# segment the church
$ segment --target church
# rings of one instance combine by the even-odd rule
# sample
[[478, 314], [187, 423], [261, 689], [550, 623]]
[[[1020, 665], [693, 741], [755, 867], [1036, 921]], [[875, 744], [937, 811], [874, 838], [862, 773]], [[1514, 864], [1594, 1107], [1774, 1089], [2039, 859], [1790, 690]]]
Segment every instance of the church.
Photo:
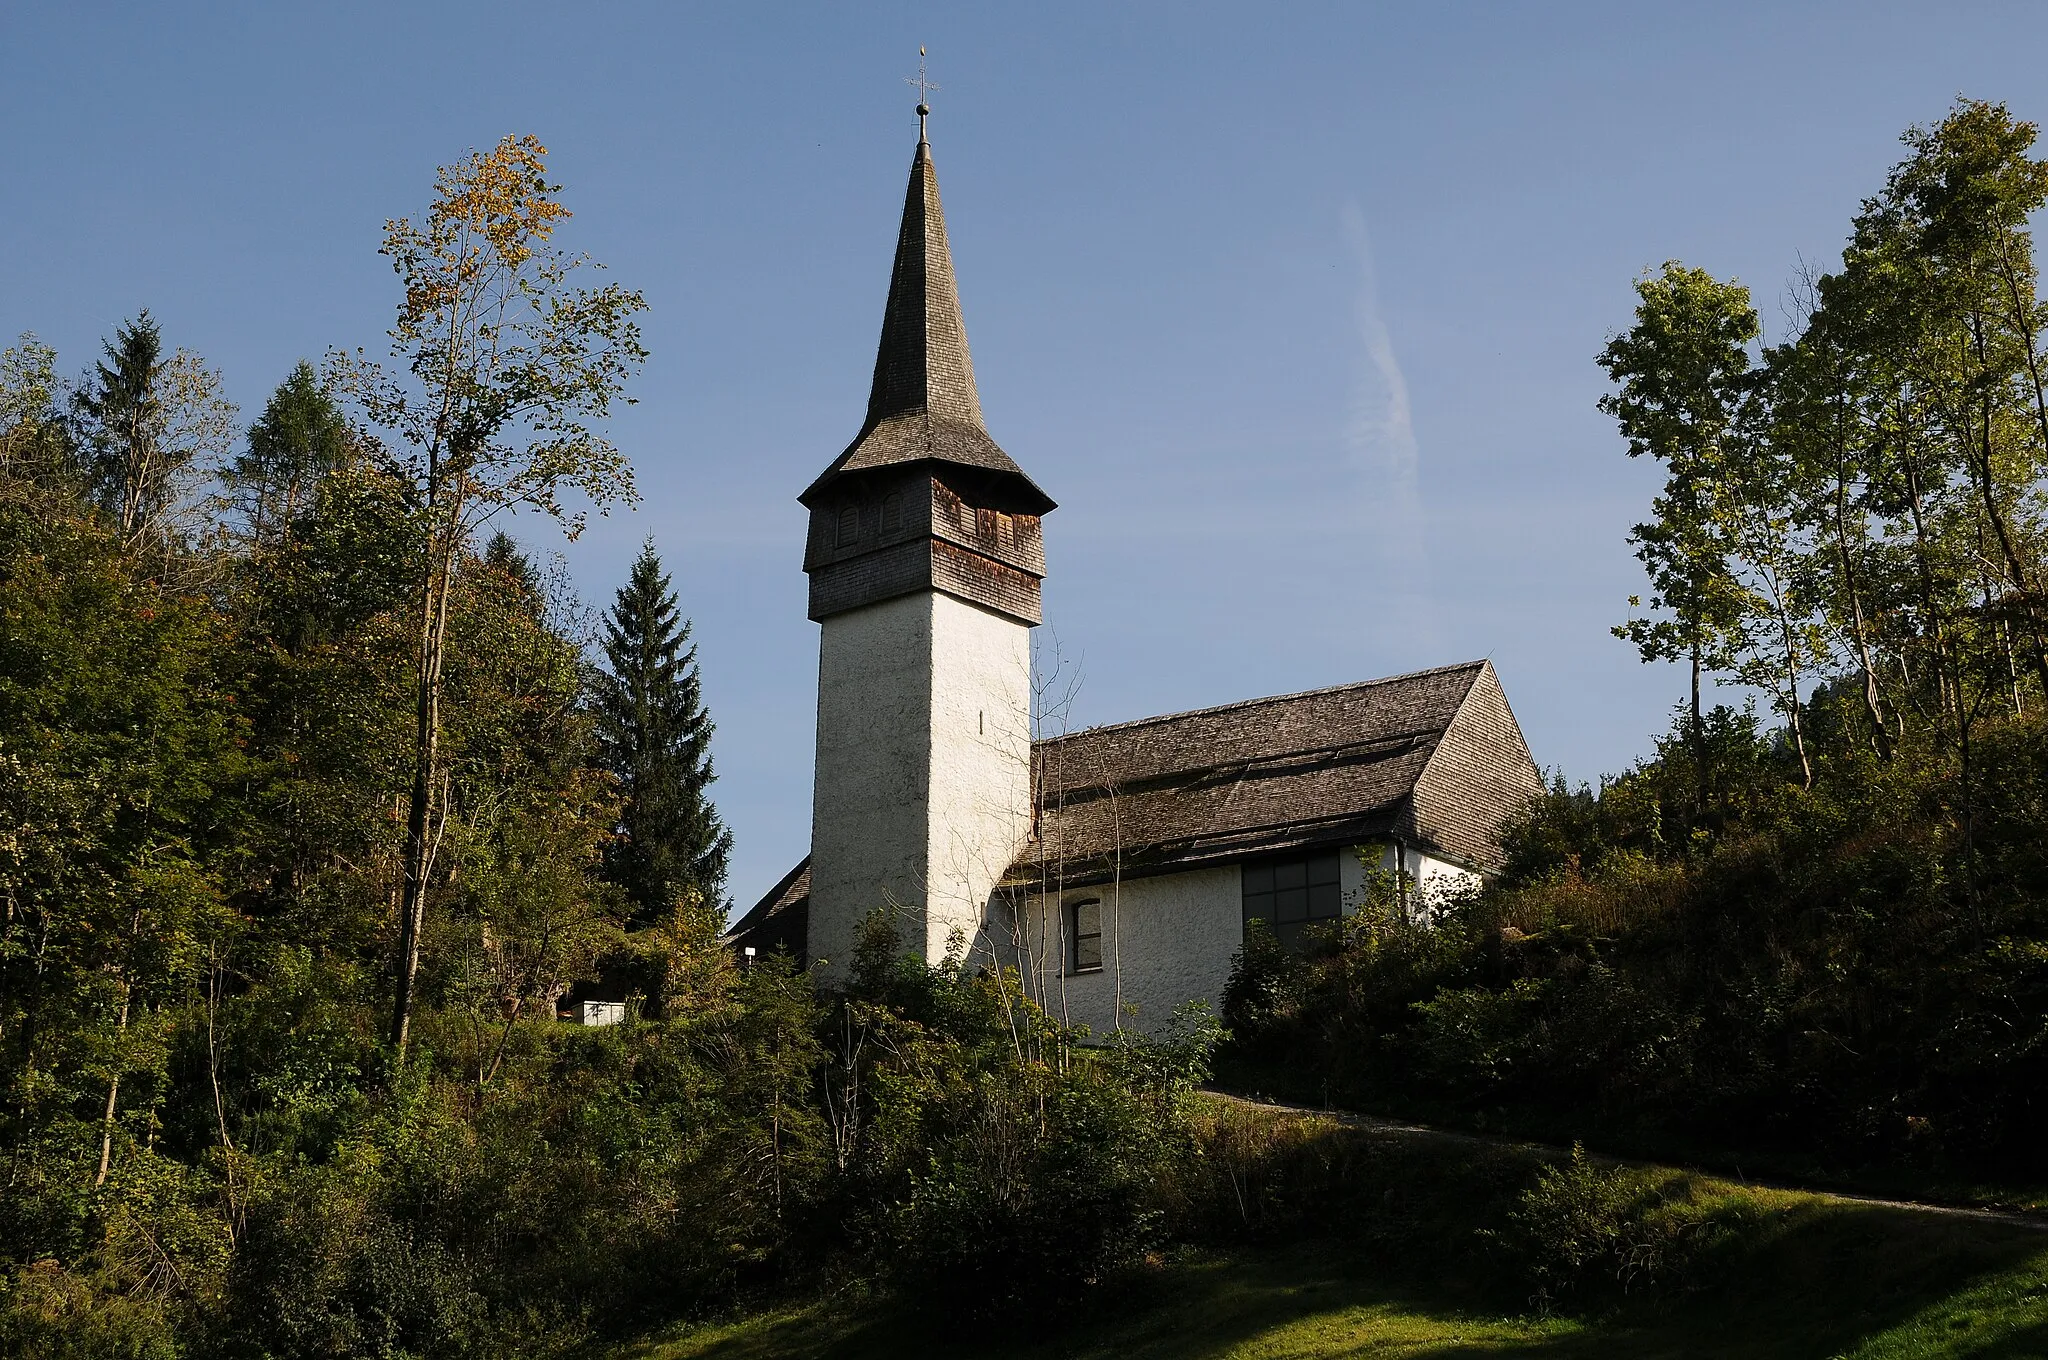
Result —
[[1158, 1026], [1186, 1001], [1217, 1003], [1249, 921], [1264, 921], [1286, 941], [1358, 907], [1371, 866], [1392, 872], [1408, 909], [1499, 866], [1498, 828], [1543, 785], [1492, 664], [1484, 661], [1050, 736], [1034, 730], [1031, 630], [1042, 621], [1043, 519], [1056, 505], [984, 428], [921, 105], [920, 123], [866, 415], [855, 440], [798, 498], [810, 513], [803, 563], [820, 647], [811, 853], [729, 930], [733, 947], [762, 954], [786, 950], [828, 982], [843, 977], [862, 920], [880, 907], [895, 912], [905, 948], [932, 962], [963, 953], [970, 965], [1014, 968], [1059, 1018], [1105, 1033], [1121, 1025]]

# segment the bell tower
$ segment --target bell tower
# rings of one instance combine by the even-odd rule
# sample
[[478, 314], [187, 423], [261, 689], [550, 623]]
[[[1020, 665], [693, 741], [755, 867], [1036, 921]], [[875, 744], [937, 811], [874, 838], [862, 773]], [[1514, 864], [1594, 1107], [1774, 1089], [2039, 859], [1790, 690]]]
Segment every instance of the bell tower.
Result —
[[919, 104], [920, 138], [913, 160], [865, 421], [849, 447], [798, 499], [811, 511], [804, 567], [809, 577], [809, 617], [821, 625], [808, 952], [831, 977], [844, 977], [859, 922], [878, 906], [896, 909], [910, 951], [937, 962], [956, 936], [973, 946], [996, 884], [1028, 842], [1032, 822], [1030, 629], [1041, 621], [1040, 585], [1045, 569], [1040, 519], [1056, 505], [989, 436], [983, 423], [925, 126], [927, 107]]

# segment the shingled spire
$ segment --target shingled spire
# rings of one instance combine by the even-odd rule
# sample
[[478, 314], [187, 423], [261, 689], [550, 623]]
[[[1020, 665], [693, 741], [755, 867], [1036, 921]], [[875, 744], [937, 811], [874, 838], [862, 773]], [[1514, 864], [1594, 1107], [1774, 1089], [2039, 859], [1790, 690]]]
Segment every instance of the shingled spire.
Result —
[[891, 417], [921, 412], [982, 425], [982, 415], [948, 246], [937, 180], [928, 142], [921, 138], [916, 149], [899, 235], [866, 420], [870, 428]]
[[992, 439], [984, 427], [930, 149], [921, 129], [927, 109], [920, 104], [920, 138], [913, 158], [865, 421], [851, 445], [798, 499], [813, 512], [804, 568], [811, 576], [810, 615], [816, 620], [917, 591], [935, 590], [1030, 625], [1038, 623], [1044, 562], [1040, 517], [1056, 505]]
[[924, 106], [920, 105], [921, 133], [912, 164], [865, 422], [853, 442], [799, 499], [814, 507], [829, 485], [847, 474], [929, 460], [974, 469], [996, 482], [1017, 510], [1041, 515], [1055, 505], [993, 440], [985, 429], [951, 259], [937, 179], [928, 142], [922, 134]]

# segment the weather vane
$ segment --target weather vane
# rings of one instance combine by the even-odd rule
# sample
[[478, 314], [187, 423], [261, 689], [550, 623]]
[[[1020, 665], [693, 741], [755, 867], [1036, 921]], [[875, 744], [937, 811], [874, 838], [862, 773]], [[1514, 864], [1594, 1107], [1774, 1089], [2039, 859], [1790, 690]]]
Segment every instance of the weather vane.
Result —
[[920, 97], [917, 112], [920, 119], [920, 141], [926, 141], [926, 118], [929, 113], [928, 94], [943, 88], [928, 79], [926, 69], [926, 47], [920, 45], [920, 63], [918, 73], [915, 77], [904, 77], [905, 82], [918, 89]]

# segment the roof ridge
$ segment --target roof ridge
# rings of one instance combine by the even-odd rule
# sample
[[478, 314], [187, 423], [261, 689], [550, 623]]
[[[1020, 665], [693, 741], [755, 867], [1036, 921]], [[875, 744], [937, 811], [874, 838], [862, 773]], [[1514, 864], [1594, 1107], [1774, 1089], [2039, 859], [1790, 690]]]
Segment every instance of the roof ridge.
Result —
[[1040, 738], [1035, 744], [1048, 744], [1076, 737], [1129, 729], [1204, 715], [1248, 709], [1259, 706], [1419, 679], [1430, 676], [1468, 669], [1476, 670], [1489, 664], [1490, 658], [1482, 658], [1372, 679], [1179, 711], [1150, 717], [1088, 727], [1053, 737]]

